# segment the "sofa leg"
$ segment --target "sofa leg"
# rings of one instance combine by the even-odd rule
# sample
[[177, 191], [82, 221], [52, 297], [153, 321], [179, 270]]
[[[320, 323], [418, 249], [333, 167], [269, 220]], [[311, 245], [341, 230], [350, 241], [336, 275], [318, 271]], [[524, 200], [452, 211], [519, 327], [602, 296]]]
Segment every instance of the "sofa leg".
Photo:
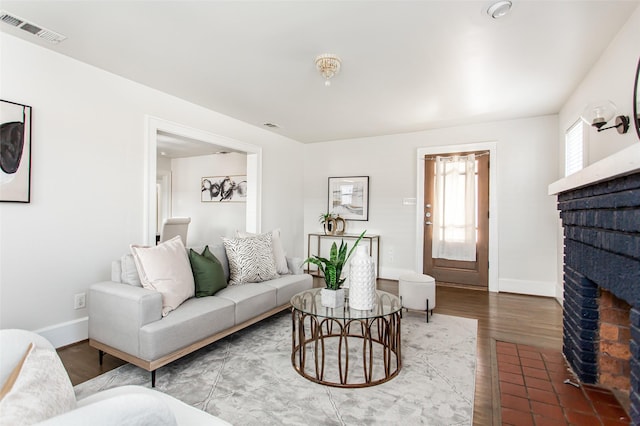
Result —
[[428, 324], [429, 320], [429, 301], [430, 300], [426, 299], [426, 321]]
[[151, 371], [151, 378], [152, 388], [155, 388], [156, 384], [156, 370], [152, 370], [154, 371]]
[[100, 350], [98, 351], [99, 353], [99, 365], [103, 366], [104, 351]]

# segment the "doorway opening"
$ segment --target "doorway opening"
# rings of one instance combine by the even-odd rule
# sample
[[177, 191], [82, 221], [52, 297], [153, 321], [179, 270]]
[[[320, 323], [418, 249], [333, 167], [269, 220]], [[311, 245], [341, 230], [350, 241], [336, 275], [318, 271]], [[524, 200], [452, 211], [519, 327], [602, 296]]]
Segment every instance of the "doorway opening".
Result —
[[[496, 176], [497, 144], [492, 142], [444, 146], [418, 149], [417, 162], [417, 196], [416, 223], [416, 271], [434, 276], [437, 281], [493, 291], [498, 291], [498, 257]], [[424, 158], [447, 157], [469, 153], [480, 154], [477, 163], [486, 162], [486, 190], [483, 210], [492, 212], [490, 216], [486, 213], [482, 225], [479, 214], [474, 212], [480, 224], [485, 227], [483, 241], [487, 244], [483, 255], [474, 249], [474, 261], [466, 260], [446, 259], [452, 257], [450, 247], [446, 248], [443, 255], [442, 247], [437, 248], [439, 255], [433, 257], [433, 250], [432, 228], [435, 211], [432, 197], [429, 191], [433, 192], [432, 185], [435, 179], [435, 171]], [[455, 234], [453, 247], [460, 244], [462, 228], [451, 226], [447, 230], [450, 236]], [[437, 226], [441, 237], [445, 231], [441, 220]], [[480, 240], [477, 236], [474, 223], [473, 236], [473, 244]], [[479, 271], [480, 262], [484, 264], [484, 272]], [[474, 180], [476, 175], [476, 169], [474, 169]], [[490, 159], [491, 167], [487, 167]]]
[[146, 244], [155, 245], [158, 228], [158, 201], [157, 151], [159, 135], [166, 134], [227, 148], [234, 151], [246, 154], [247, 191], [246, 196], [246, 232], [259, 233], [261, 229], [261, 148], [257, 146], [201, 130], [182, 125], [147, 115], [145, 123], [146, 127], [145, 179], [144, 200], [145, 205], [143, 238]]
[[488, 290], [488, 231], [489, 209], [489, 151], [474, 151], [476, 152], [453, 153], [445, 155], [425, 156], [425, 185], [423, 273], [435, 278], [437, 282], [448, 285], [469, 287]]

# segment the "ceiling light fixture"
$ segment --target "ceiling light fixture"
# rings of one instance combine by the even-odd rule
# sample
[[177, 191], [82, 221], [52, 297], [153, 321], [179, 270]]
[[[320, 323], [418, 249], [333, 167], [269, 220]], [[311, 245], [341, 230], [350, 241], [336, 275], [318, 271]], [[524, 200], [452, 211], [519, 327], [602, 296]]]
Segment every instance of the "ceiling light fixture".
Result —
[[321, 54], [315, 58], [315, 63], [318, 70], [325, 79], [325, 86], [330, 86], [330, 79], [337, 75], [340, 70], [341, 64], [341, 59], [337, 55], [333, 54]]
[[508, 0], [501, 0], [503, 1], [498, 1], [492, 4], [487, 10], [487, 14], [494, 19], [498, 19], [503, 17], [510, 12], [512, 6], [512, 2]]
[[628, 116], [619, 115], [615, 117], [615, 125], [606, 127], [604, 127], [615, 115], [617, 109], [615, 104], [610, 101], [598, 101], [590, 103], [586, 106], [581, 116], [581, 119], [588, 124], [596, 128], [598, 132], [600, 132], [608, 129], [617, 128], [618, 134], [625, 134], [629, 129], [630, 120]]

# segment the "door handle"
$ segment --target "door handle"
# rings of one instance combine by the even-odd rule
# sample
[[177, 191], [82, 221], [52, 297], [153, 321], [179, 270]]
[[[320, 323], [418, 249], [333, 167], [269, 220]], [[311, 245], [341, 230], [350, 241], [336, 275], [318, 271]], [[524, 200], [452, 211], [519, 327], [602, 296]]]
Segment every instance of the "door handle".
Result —
[[426, 220], [425, 225], [432, 225], [432, 222], [431, 221], [427, 221]]

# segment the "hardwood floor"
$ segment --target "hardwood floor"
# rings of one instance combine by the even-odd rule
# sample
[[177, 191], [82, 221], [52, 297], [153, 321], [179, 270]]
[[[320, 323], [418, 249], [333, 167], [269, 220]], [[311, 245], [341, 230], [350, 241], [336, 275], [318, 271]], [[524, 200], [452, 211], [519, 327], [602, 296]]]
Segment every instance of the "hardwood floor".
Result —
[[[437, 304], [434, 312], [442, 314], [478, 319], [478, 336], [476, 382], [474, 409], [474, 425], [492, 425], [497, 418], [496, 414], [500, 408], [494, 382], [497, 372], [494, 347], [496, 339], [562, 351], [562, 308], [554, 299], [503, 293], [493, 293], [452, 287], [438, 286], [436, 293]], [[74, 385], [90, 379], [123, 364], [123, 362], [105, 354], [103, 366], [99, 366], [97, 350], [89, 347], [88, 342], [84, 341], [58, 350], [58, 351]], [[392, 280], [379, 280], [377, 288], [397, 295], [398, 283]], [[314, 280], [314, 286], [323, 286], [319, 278]]]

